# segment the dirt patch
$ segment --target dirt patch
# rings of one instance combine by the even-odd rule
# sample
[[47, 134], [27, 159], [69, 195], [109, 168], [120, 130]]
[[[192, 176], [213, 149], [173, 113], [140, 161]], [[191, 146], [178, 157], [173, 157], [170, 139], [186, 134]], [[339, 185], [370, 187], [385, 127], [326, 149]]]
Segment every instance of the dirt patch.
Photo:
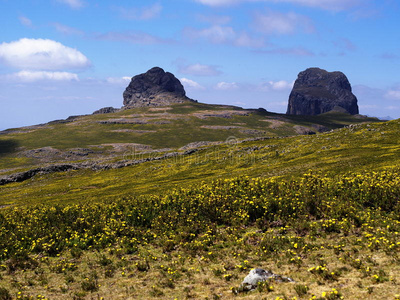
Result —
[[216, 111], [209, 111], [205, 110], [207, 111], [193, 113], [192, 115], [201, 119], [206, 119], [212, 117], [227, 118], [231, 118], [236, 115], [241, 116], [248, 116], [250, 113], [247, 111], [226, 110]]
[[149, 111], [165, 111], [172, 110], [172, 108], [170, 107], [157, 107], [155, 108], [149, 108]]
[[202, 128], [218, 130], [228, 130], [240, 128], [244, 128], [240, 126], [226, 126], [214, 125], [216, 126], [208, 125], [204, 125], [200, 127]]
[[267, 120], [263, 120], [261, 121], [270, 123], [269, 127], [272, 129], [278, 129], [278, 128], [283, 126], [287, 124], [287, 122], [282, 121], [275, 119], [265, 119]]

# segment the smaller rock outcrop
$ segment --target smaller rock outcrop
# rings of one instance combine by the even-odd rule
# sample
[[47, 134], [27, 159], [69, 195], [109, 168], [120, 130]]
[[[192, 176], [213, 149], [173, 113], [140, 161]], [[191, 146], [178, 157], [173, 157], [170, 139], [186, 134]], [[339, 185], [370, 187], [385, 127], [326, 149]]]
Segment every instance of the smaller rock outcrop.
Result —
[[119, 109], [112, 107], [106, 107], [102, 108], [93, 112], [93, 115], [98, 114], [104, 114], [113, 113], [119, 111]]
[[352, 92], [351, 86], [346, 76], [341, 72], [328, 72], [325, 70], [317, 68], [310, 68], [302, 72], [300, 72], [289, 97], [289, 101], [287, 110], [287, 114], [292, 115], [316, 115], [332, 111], [345, 112], [354, 115], [359, 113], [357, 99]]
[[194, 101], [186, 97], [183, 85], [172, 73], [166, 72], [161, 68], [155, 67], [145, 73], [134, 76], [123, 94], [124, 101], [123, 102], [125, 108], [129, 108], [149, 106], [162, 106], [174, 103], [182, 103], [186, 101]]

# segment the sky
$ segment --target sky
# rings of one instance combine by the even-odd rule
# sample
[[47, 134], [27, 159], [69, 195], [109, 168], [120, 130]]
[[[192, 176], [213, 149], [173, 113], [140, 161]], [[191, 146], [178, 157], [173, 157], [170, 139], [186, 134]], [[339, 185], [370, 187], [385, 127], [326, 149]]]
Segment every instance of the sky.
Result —
[[148, 0], [144, 1], [126, 0], [115, 1], [77, 0], [0, 0], [0, 130], [42, 123], [75, 115], [89, 114], [105, 106], [122, 107], [122, 94], [132, 77], [156, 66], [172, 73], [183, 83], [188, 97], [206, 103], [235, 105], [247, 108], [264, 108], [271, 112], [285, 113], [290, 92], [298, 73], [310, 67], [317, 67], [330, 71], [341, 71], [347, 76], [357, 97], [361, 114], [380, 117], [400, 118], [400, 0]]

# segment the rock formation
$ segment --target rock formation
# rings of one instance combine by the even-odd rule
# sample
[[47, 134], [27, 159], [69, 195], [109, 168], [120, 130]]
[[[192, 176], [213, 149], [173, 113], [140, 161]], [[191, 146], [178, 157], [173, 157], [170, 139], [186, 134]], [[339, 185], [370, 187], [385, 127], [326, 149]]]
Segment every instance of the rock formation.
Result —
[[92, 113], [94, 114], [103, 114], [114, 113], [118, 111], [119, 111], [119, 109], [111, 107], [104, 107], [100, 109], [95, 111], [95, 112]]
[[300, 72], [289, 97], [289, 101], [286, 115], [317, 115], [334, 110], [335, 111], [346, 112], [353, 115], [359, 113], [357, 99], [352, 92], [351, 86], [346, 76], [341, 72], [330, 72], [317, 68], [310, 68], [302, 72]]
[[187, 97], [183, 86], [181, 83], [172, 73], [166, 72], [162, 69], [158, 67], [154, 67], [145, 73], [134, 76], [123, 94], [124, 101], [123, 102], [125, 108], [129, 108], [149, 106], [159, 106], [168, 105], [172, 103], [181, 103], [187, 101], [193, 101]]

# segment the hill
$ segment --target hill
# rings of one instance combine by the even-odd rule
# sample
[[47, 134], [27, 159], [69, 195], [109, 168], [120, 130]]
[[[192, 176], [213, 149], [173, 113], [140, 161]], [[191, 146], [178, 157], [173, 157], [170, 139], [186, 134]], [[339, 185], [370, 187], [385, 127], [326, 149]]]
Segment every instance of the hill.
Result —
[[[29, 180], [0, 186], [3, 208], [0, 213], [0, 259], [0, 293], [5, 300], [13, 296], [18, 299], [122, 299], [286, 299], [397, 299], [400, 292], [396, 279], [400, 273], [397, 262], [400, 242], [399, 197], [399, 119], [389, 122], [355, 125], [322, 134], [240, 141], [198, 147], [196, 151], [141, 162], [124, 168], [99, 171], [87, 169], [39, 175]], [[258, 286], [255, 292], [241, 292], [239, 284], [252, 267], [260, 267], [294, 279], [294, 284], [271, 280]]]
[[342, 113], [329, 113], [317, 116], [293, 116], [271, 113], [264, 110], [244, 109], [237, 107], [190, 102], [160, 107], [147, 107], [127, 109], [115, 113], [78, 116], [34, 126], [5, 130], [0, 133], [0, 175], [7, 174], [49, 163], [94, 160], [102, 160], [119, 156], [128, 151], [155, 152], [168, 149], [180, 148], [196, 142], [222, 142], [231, 137], [238, 139], [266, 137], [277, 137], [316, 133], [363, 122], [377, 122], [377, 119], [360, 116], [352, 116]]

